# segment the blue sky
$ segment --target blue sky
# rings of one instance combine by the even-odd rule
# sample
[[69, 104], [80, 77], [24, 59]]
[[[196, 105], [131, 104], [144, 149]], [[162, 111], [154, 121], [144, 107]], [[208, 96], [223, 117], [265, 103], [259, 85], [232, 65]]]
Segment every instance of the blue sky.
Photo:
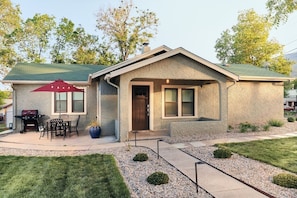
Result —
[[[182, 47], [212, 62], [217, 62], [214, 46], [216, 41], [224, 30], [228, 29], [237, 24], [237, 17], [239, 12], [245, 10], [253, 8], [258, 14], [266, 14], [265, 4], [266, 0], [203, 0], [134, 0], [133, 2], [141, 9], [148, 9], [156, 13], [160, 20], [160, 24], [158, 28], [158, 34], [150, 42], [150, 47], [155, 48], [161, 45], [166, 45], [171, 48]], [[96, 31], [96, 13], [103, 8], [113, 7], [119, 4], [120, 0], [65, 0], [11, 0], [13, 4], [19, 4], [22, 12], [22, 19], [32, 18], [36, 13], [54, 15], [58, 21], [63, 17], [70, 19], [77, 25], [81, 24], [89, 34], [98, 34]], [[296, 30], [297, 22], [297, 12], [289, 17], [289, 21], [284, 25], [280, 26], [277, 30], [273, 30], [271, 34], [271, 38], [275, 38], [280, 43], [286, 46], [284, 51], [290, 53], [297, 52], [292, 49], [297, 48], [297, 34]]]

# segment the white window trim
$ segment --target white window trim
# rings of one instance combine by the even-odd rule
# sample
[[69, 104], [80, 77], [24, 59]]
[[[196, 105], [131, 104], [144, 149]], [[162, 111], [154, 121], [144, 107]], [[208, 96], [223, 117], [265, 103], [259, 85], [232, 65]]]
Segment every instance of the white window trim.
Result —
[[[198, 107], [198, 87], [196, 86], [177, 85], [176, 85], [162, 85], [162, 119], [172, 119], [189, 118], [198, 118]], [[171, 88], [178, 89], [178, 116], [175, 116], [171, 117], [165, 116], [165, 89], [167, 88]], [[182, 109], [181, 90], [183, 89], [194, 89], [194, 116], [182, 116]]]
[[[70, 111], [72, 110], [72, 92], [67, 92], [67, 112], [62, 112], [61, 114], [73, 115], [86, 115], [87, 113], [87, 108], [86, 110], [87, 105], [86, 100], [87, 100], [86, 95], [86, 88], [84, 87], [78, 87], [76, 88], [83, 89], [84, 91], [84, 112], [74, 112]], [[54, 115], [60, 115], [60, 114], [59, 112], [55, 112], [55, 103], [54, 105], [55, 101], [55, 93], [52, 93], [51, 108], [51, 114]]]

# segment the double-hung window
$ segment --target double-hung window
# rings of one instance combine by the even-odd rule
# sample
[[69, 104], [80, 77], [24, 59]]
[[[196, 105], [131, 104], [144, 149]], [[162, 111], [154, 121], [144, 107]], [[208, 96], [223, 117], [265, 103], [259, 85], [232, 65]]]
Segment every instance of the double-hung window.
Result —
[[195, 106], [197, 98], [195, 97], [196, 93], [197, 92], [195, 87], [186, 87], [180, 86], [175, 87], [170, 86], [166, 87], [163, 87], [163, 96], [164, 105], [163, 103], [164, 109], [164, 117], [194, 117], [195, 115]]
[[82, 114], [86, 113], [85, 106], [86, 108], [85, 93], [86, 92], [63, 92], [61, 93], [54, 93], [54, 104], [53, 113], [56, 114], [62, 113], [71, 114]]

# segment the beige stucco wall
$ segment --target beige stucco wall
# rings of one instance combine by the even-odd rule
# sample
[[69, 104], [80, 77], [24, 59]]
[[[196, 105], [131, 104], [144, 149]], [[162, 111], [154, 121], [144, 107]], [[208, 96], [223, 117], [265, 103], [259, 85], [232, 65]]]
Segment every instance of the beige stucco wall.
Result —
[[[204, 116], [209, 116], [217, 118], [220, 118], [220, 124], [214, 124], [207, 132], [211, 129], [212, 132], [221, 132], [227, 130], [227, 94], [226, 90], [225, 77], [205, 67], [194, 61], [183, 56], [176, 56], [172, 57], [124, 74], [120, 78], [120, 125], [121, 141], [127, 140], [127, 135], [131, 128], [131, 112], [130, 105], [126, 105], [131, 103], [131, 81], [149, 81], [154, 83], [154, 89], [153, 118], [153, 130], [170, 130], [171, 135], [180, 134], [180, 132], [174, 132], [179, 129], [170, 126], [173, 121], [177, 126], [179, 123], [183, 126], [186, 121], [196, 121], [194, 123], [198, 123], [197, 118], [191, 119], [185, 119], [181, 118], [177, 119], [166, 119], [162, 118], [162, 100], [161, 85], [165, 83], [165, 79], [170, 79], [170, 84], [175, 82], [179, 83], [183, 80], [214, 80], [218, 82], [216, 85], [209, 86], [210, 92], [202, 91], [200, 95], [209, 96], [209, 100], [205, 101], [201, 99], [200, 103], [209, 106], [209, 111], [201, 109], [200, 114]], [[192, 127], [191, 130], [183, 130], [184, 134], [194, 133], [196, 131], [200, 131], [199, 126], [195, 124], [195, 127]], [[220, 94], [220, 99], [212, 100], [212, 97], [216, 97]], [[208, 127], [203, 126], [202, 132]], [[218, 93], [215, 93], [214, 89], [216, 89]], [[221, 106], [218, 109], [217, 106]]]
[[242, 122], [257, 123], [264, 123], [271, 119], [283, 119], [284, 116], [283, 111], [283, 88], [282, 84], [278, 83], [268, 82], [245, 82], [241, 81], [232, 86], [229, 88], [228, 105], [228, 124], [233, 125], [238, 124]]
[[[31, 92], [35, 89], [43, 85], [42, 84], [34, 85], [22, 85], [15, 84], [13, 87], [14, 106], [13, 115], [21, 115], [22, 110], [27, 109], [37, 109], [39, 113], [45, 115], [42, 119], [46, 122], [53, 118], [56, 118], [60, 115], [52, 115], [51, 109], [52, 107], [52, 93], [48, 92]], [[87, 92], [86, 97], [87, 97], [86, 102], [86, 107], [87, 109], [86, 114], [81, 114], [81, 118], [79, 124], [79, 130], [86, 130], [87, 126], [91, 120], [96, 119], [97, 113], [97, 83], [94, 83], [86, 88]], [[14, 131], [21, 131], [21, 120], [14, 117], [13, 123], [14, 121]], [[69, 119], [75, 120], [79, 114], [69, 114]]]
[[100, 81], [99, 89], [100, 97], [100, 103], [101, 103], [99, 108], [100, 114], [100, 121], [102, 132], [102, 136], [114, 136], [115, 134], [115, 121], [119, 118], [117, 117], [118, 113], [117, 111], [118, 107], [117, 102], [118, 101], [117, 90], [116, 88], [110, 85], [105, 81], [101, 78]]

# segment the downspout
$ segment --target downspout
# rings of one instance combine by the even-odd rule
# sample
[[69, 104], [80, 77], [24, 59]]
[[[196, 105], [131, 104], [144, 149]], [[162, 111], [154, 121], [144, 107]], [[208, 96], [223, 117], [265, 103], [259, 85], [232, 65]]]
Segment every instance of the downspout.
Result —
[[117, 100], [117, 118], [118, 122], [116, 123], [115, 124], [116, 128], [115, 126], [116, 140], [115, 140], [116, 142], [120, 141], [120, 131], [119, 133], [120, 129], [119, 127], [120, 125], [120, 95], [119, 86], [115, 84], [110, 81], [111, 77], [110, 73], [109, 75], [108, 73], [106, 76], [105, 74], [104, 81], [105, 79], [107, 83], [112, 86], [116, 88], [117, 90], [118, 99]]
[[[229, 88], [230, 88], [236, 84], [236, 81], [234, 80], [232, 85], [231, 83], [231, 85], [227, 87], [227, 124], [229, 119], [228, 117], [229, 105], [228, 106], [229, 100], [228, 101], [229, 95]], [[228, 132], [228, 129], [227, 130]]]

